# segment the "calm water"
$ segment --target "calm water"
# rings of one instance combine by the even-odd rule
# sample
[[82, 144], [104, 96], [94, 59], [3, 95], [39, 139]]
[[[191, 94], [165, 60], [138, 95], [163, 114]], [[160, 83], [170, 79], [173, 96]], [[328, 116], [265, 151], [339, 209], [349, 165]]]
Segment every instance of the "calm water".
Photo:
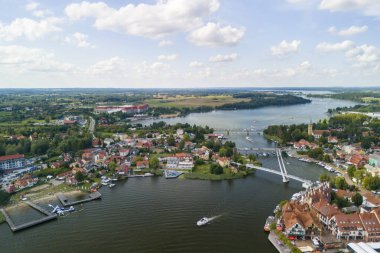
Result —
[[[289, 197], [301, 189], [301, 184], [293, 181], [286, 185], [282, 184], [281, 177], [257, 171], [256, 174], [245, 179], [219, 182], [179, 180], [167, 180], [163, 178], [136, 178], [123, 182], [119, 182], [114, 189], [102, 188], [103, 200], [85, 204], [83, 210], [43, 225], [13, 234], [6, 224], [0, 225], [0, 252], [171, 252], [276, 252], [273, 247], [266, 239], [267, 235], [262, 231], [265, 220], [278, 202]], [[216, 128], [254, 128], [259, 130], [270, 124], [287, 124], [314, 121], [326, 117], [325, 113], [328, 108], [354, 105], [345, 101], [315, 99], [312, 104], [281, 107], [271, 107], [255, 110], [233, 111], [221, 111], [202, 114], [193, 114], [181, 119], [171, 119], [167, 122], [187, 122], [192, 124], [209, 125]], [[320, 167], [286, 157], [288, 172], [301, 177], [316, 180], [323, 171]], [[229, 136], [241, 146], [274, 146], [258, 135], [253, 134], [254, 144], [245, 140], [246, 134], [236, 134]], [[29, 217], [36, 217], [36, 213], [25, 208], [12, 213], [20, 222]], [[197, 228], [194, 223], [204, 215], [218, 217], [207, 227]], [[277, 168], [276, 162], [272, 157], [262, 161], [266, 167]]]

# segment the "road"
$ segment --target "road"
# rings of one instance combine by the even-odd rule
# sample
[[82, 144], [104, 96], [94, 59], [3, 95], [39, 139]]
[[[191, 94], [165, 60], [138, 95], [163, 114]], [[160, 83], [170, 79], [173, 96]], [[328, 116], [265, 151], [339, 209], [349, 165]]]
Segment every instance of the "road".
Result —
[[90, 133], [94, 136], [92, 137], [95, 138], [94, 131], [95, 133], [95, 121], [93, 117], [90, 117], [89, 129]]

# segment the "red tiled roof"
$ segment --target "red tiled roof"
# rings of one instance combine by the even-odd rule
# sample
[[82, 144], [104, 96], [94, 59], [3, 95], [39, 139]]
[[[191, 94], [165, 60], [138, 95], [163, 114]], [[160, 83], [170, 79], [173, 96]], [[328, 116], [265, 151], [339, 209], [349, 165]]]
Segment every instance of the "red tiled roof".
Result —
[[10, 160], [13, 159], [17, 159], [24, 158], [24, 155], [22, 154], [16, 154], [12, 155], [0, 156], [0, 161]]

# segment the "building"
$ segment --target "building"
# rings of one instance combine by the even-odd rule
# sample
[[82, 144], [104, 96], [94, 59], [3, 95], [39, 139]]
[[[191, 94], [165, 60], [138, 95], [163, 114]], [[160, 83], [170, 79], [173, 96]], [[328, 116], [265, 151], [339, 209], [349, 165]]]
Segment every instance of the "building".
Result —
[[120, 111], [126, 114], [134, 114], [143, 113], [149, 110], [149, 105], [147, 104], [143, 104], [141, 105], [133, 105], [113, 106], [97, 106], [94, 111], [95, 111], [96, 114], [102, 113], [106, 113], [110, 114], [115, 113]]
[[309, 136], [313, 135], [313, 124], [310, 122], [308, 125], [308, 134]]
[[380, 241], [380, 224], [375, 213], [371, 212], [372, 213], [363, 213], [359, 214], [359, 216], [364, 227], [365, 231], [365, 240], [368, 242], [376, 242]]
[[320, 138], [325, 134], [329, 134], [331, 132], [328, 130], [315, 130], [312, 132], [312, 136], [313, 135], [315, 139], [319, 139]]
[[25, 155], [19, 154], [14, 154], [16, 155], [12, 155], [0, 156], [0, 170], [4, 171], [5, 172], [10, 172], [14, 170], [21, 169], [25, 167], [26, 167], [26, 160], [24, 156]]
[[149, 167], [149, 161], [143, 160], [145, 161], [137, 161], [136, 164], [136, 168], [139, 169], [148, 169]]
[[318, 234], [319, 230], [312, 217], [309, 209], [307, 204], [299, 204], [295, 202], [287, 202], [282, 209], [282, 218], [284, 222], [285, 226], [285, 231], [288, 236], [305, 237], [310, 237]]
[[329, 204], [327, 200], [323, 199], [322, 200], [318, 202], [313, 204], [312, 207], [313, 211], [315, 212], [318, 219], [322, 225], [330, 229], [331, 229], [330, 222], [331, 218], [336, 215], [340, 213], [339, 209]]
[[376, 154], [370, 154], [369, 157], [369, 162], [368, 160], [369, 165], [374, 166], [372, 167], [379, 168], [380, 166], [380, 154], [378, 153], [374, 153]]
[[351, 239], [355, 240], [360, 239], [364, 239], [365, 234], [364, 227], [359, 216], [359, 214], [355, 213], [353, 214], [338, 214], [333, 217], [330, 222], [330, 224], [332, 228], [333, 235], [334, 235], [339, 239], [344, 239], [348, 240]]

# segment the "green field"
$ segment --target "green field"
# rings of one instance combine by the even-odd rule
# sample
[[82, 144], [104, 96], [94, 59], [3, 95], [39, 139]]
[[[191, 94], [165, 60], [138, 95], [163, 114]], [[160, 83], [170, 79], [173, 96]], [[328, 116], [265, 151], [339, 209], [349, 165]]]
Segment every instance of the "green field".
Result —
[[184, 108], [186, 107], [195, 108], [203, 106], [215, 107], [233, 103], [249, 101], [249, 99], [234, 98], [230, 95], [224, 95], [194, 96], [190, 96], [192, 95], [186, 96], [178, 95], [176, 96], [172, 96], [156, 98], [149, 99], [144, 101], [146, 103], [151, 107], [163, 107]]
[[220, 175], [211, 174], [210, 171], [210, 164], [206, 164], [198, 166], [195, 167], [193, 172], [185, 174], [182, 176], [186, 179], [210, 180], [222, 180], [237, 179], [245, 177], [248, 173], [244, 171], [243, 171], [236, 173], [232, 173], [230, 169], [228, 168], [224, 168], [224, 173]]

